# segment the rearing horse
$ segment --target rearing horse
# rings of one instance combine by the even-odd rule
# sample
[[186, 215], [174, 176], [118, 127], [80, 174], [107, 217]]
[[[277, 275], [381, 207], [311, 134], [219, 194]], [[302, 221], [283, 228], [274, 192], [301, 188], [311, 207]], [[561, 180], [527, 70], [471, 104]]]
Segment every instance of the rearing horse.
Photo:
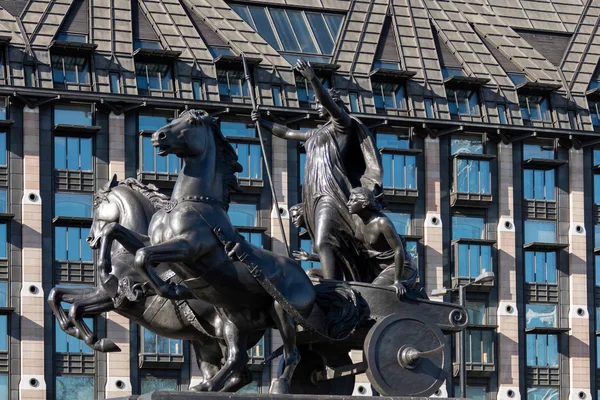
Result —
[[[193, 296], [213, 304], [223, 316], [223, 332], [227, 347], [227, 358], [224, 366], [211, 380], [213, 390], [220, 388], [231, 373], [245, 364], [247, 358], [248, 336], [251, 332], [275, 326], [280, 332], [283, 340], [285, 367], [282, 374], [271, 386], [271, 393], [288, 393], [291, 376], [301, 357], [296, 346], [296, 323], [284, 309], [263, 287], [249, 271], [246, 265], [229, 254], [224, 242], [236, 243], [243, 248], [248, 260], [260, 267], [260, 273], [284, 296], [288, 303], [306, 317], [315, 303], [316, 293], [310, 280], [298, 263], [291, 259], [254, 246], [243, 239], [235, 229], [227, 215], [230, 191], [238, 189], [235, 173], [241, 171], [235, 151], [219, 130], [215, 119], [200, 111], [190, 110], [153, 134], [152, 140], [160, 155], [174, 154], [186, 162], [176, 182], [171, 199], [171, 204], [154, 214], [148, 230], [151, 245], [146, 247], [125, 229], [115, 224], [101, 234], [109, 242], [114, 238], [130, 250], [137, 248], [134, 265], [147, 279], [157, 293], [168, 298], [179, 299]], [[186, 286], [170, 284], [164, 281], [154, 269], [159, 263], [167, 263], [184, 281]], [[111, 255], [105, 252], [105, 260]]]

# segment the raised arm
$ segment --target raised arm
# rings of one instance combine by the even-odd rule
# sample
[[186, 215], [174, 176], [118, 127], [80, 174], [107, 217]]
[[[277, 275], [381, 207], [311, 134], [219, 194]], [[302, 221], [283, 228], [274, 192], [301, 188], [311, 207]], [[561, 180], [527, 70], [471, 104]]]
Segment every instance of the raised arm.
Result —
[[260, 118], [259, 110], [254, 110], [251, 114], [252, 121], [258, 123], [269, 132], [274, 135], [280, 138], [288, 140], [306, 141], [311, 135], [311, 131], [303, 131], [291, 129], [283, 125], [271, 122]]
[[340, 108], [334, 101], [326, 89], [322, 84], [316, 75], [308, 62], [300, 58], [294, 68], [305, 77], [309, 81], [313, 88], [317, 101], [321, 103], [323, 106], [334, 119], [337, 119], [341, 117], [345, 111]]
[[405, 255], [403, 245], [397, 232], [390, 220], [386, 217], [382, 217], [379, 224], [378, 224], [388, 243], [394, 252], [395, 273], [394, 284], [398, 297], [402, 296], [406, 291], [406, 289], [402, 283], [403, 269], [404, 271]]

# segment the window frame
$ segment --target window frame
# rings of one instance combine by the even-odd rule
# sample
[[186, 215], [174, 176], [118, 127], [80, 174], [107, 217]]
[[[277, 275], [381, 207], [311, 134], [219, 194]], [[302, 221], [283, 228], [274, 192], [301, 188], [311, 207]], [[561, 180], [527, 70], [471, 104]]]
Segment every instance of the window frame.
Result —
[[[378, 80], [372, 80], [371, 81], [374, 105], [377, 113], [398, 112], [409, 112], [409, 98], [406, 82], [389, 82]], [[390, 97], [393, 99], [393, 103], [389, 108], [386, 103], [386, 97]], [[384, 106], [379, 108], [377, 98], [381, 98], [380, 103]], [[387, 90], [385, 89], [391, 85], [396, 86], [391, 90]], [[377, 89], [379, 89], [379, 93], [375, 94]]]
[[[155, 93], [163, 95], [164, 94], [175, 94], [175, 69], [172, 62], [141, 61], [135, 60], [134, 64], [136, 77], [136, 87], [139, 95], [146, 95], [150, 96]], [[157, 71], [158, 76], [159, 88], [154, 88], [150, 87], [151, 76], [148, 69], [149, 65], [162, 66], [166, 67], [166, 71], [163, 76], [161, 72]], [[140, 79], [145, 77], [146, 87], [140, 87], [139, 83]], [[163, 83], [167, 78], [171, 88], [164, 88]], [[142, 67], [146, 74], [142, 75], [138, 73]]]
[[[481, 117], [482, 113], [480, 101], [480, 90], [471, 88], [446, 88], [446, 98], [448, 102], [448, 109], [451, 117], [457, 117], [459, 118], [464, 116], [473, 117]], [[473, 96], [476, 96], [477, 104], [477, 113], [471, 113], [472, 107], [471, 103]], [[450, 106], [451, 102], [450, 93], [452, 93], [454, 99], [453, 103], [456, 108], [457, 113], [452, 113], [452, 109]], [[461, 100], [465, 100], [463, 105], [466, 105], [467, 113], [461, 113]], [[460, 92], [464, 92], [468, 95], [463, 99], [459, 99], [458, 94]]]
[[[90, 61], [90, 57], [86, 55], [84, 56], [74, 56], [73, 55], [60, 54], [51, 54], [51, 58], [50, 62], [52, 69], [53, 84], [56, 89], [57, 85], [59, 89], [69, 89], [70, 85], [89, 88], [92, 86], [92, 77]], [[66, 57], [71, 57], [75, 59], [80, 59], [84, 61], [84, 70], [79, 72], [79, 67], [77, 63], [74, 62], [76, 81], [67, 81], [67, 71], [65, 61]], [[57, 66], [58, 61], [60, 61], [60, 70], [63, 78], [62, 82], [55, 80], [55, 66]], [[81, 74], [85, 74], [87, 81], [83, 82], [80, 81]]]

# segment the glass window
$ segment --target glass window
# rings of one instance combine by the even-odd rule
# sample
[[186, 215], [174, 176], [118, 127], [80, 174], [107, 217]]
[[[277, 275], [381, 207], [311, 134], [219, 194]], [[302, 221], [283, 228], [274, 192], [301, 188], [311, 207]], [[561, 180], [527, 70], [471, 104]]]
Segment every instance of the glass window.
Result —
[[494, 364], [493, 349], [493, 332], [488, 330], [468, 329], [467, 328], [465, 341], [466, 341], [466, 363], [485, 364]]
[[0, 120], [6, 120], [7, 118], [7, 112], [6, 99], [4, 98], [0, 98]]
[[[238, 156], [238, 162], [243, 166], [243, 171], [236, 174], [239, 178], [262, 179], [262, 170], [263, 166], [262, 159], [262, 154], [260, 144], [246, 143], [242, 143], [236, 142], [234, 138], [231, 144], [235, 149]], [[248, 137], [252, 138], [256, 137], [255, 125], [241, 122], [227, 121], [221, 121], [221, 131], [225, 137]]]
[[0, 259], [7, 259], [7, 224], [5, 223], [0, 223]]
[[182, 340], [178, 339], [171, 339], [160, 336], [144, 328], [143, 329], [143, 337], [142, 352], [145, 354], [166, 354], [179, 355], [183, 354], [182, 344]]
[[600, 255], [595, 255], [595, 284], [596, 286], [600, 286]]
[[[297, 92], [298, 99], [300, 107], [306, 108], [310, 108], [311, 104], [315, 104], [315, 95], [312, 86], [302, 75], [296, 74], [295, 76]], [[319, 77], [324, 87], [328, 89], [331, 86], [329, 77]]]
[[0, 352], [4, 352], [8, 351], [8, 315], [3, 314], [5, 315], [0, 315]]
[[257, 210], [257, 206], [254, 204], [232, 203], [229, 208], [228, 214], [231, 221], [234, 226], [241, 226], [252, 227], [256, 226]]
[[412, 155], [382, 153], [382, 160], [383, 168], [385, 172], [383, 181], [384, 187], [399, 189], [417, 189], [417, 177], [416, 156]]
[[527, 400], [559, 400], [559, 388], [527, 388]]
[[557, 277], [556, 252], [526, 251], [525, 254], [525, 265], [526, 271], [525, 281], [530, 283], [557, 284]]
[[152, 91], [173, 91], [172, 67], [168, 64], [144, 63], [136, 62], [135, 66], [136, 72], [138, 93], [141, 95], [148, 94]]
[[[458, 273], [458, 277], [466, 277], [475, 278], [484, 272], [488, 272], [492, 271], [492, 249], [491, 245], [485, 245], [461, 243], [458, 246], [458, 255], [456, 260]], [[471, 230], [466, 232], [466, 234], [476, 233], [470, 228], [466, 228]], [[464, 227], [459, 229], [464, 231]]]
[[452, 76], [464, 76], [462, 69], [458, 68], [451, 68], [443, 66], [442, 67], [442, 74], [444, 79], [445, 79]]
[[34, 66], [30, 65], [25, 65], [24, 68], [24, 72], [25, 86], [28, 87], [34, 87], [35, 83], [35, 70]]
[[256, 130], [254, 124], [248, 124], [243, 122], [229, 121], [221, 121], [220, 126], [221, 131], [224, 136], [229, 137], [247, 137], [252, 138], [256, 137]]
[[452, 216], [452, 240], [459, 239], [484, 239], [485, 235], [485, 222], [483, 217], [479, 217]]
[[447, 88], [446, 92], [449, 110], [451, 115], [455, 116], [462, 115], [480, 115], [478, 96], [477, 91], [472, 90], [456, 89]]
[[600, 102], [594, 101], [589, 101], [589, 108], [591, 120], [594, 127], [600, 127]]
[[359, 96], [358, 93], [354, 92], [349, 92], [350, 108], [351, 112], [359, 112], [359, 99], [358, 101]]
[[70, 125], [93, 126], [93, 113], [90, 105], [63, 104], [54, 106], [54, 125], [65, 124]]
[[545, 328], [550, 327], [558, 327], [558, 305], [534, 303], [535, 304], [526, 304], [526, 328], [543, 327]]
[[476, 302], [468, 301], [466, 305], [467, 312], [469, 317], [469, 325], [483, 325], [487, 324], [487, 308], [485, 302]]
[[260, 389], [259, 387], [258, 380], [255, 379], [248, 384], [237, 391], [237, 393], [260, 393]]
[[418, 246], [417, 241], [405, 241], [405, 253], [408, 254], [412, 258], [414, 265], [418, 267], [419, 263], [418, 256]]
[[599, 248], [600, 246], [600, 225], [594, 225], [594, 246], [595, 248]]
[[526, 341], [527, 365], [537, 367], [558, 367], [558, 337], [554, 334], [526, 334]]
[[243, 5], [232, 4], [231, 8], [235, 11], [260, 35], [276, 50], [280, 50], [280, 46], [274, 32], [266, 9], [262, 7], [250, 7]]
[[453, 135], [451, 139], [451, 155], [460, 154], [484, 154], [484, 149], [483, 144], [481, 136], [457, 135]]
[[51, 59], [53, 71], [53, 82], [57, 84], [64, 84], [68, 83], [81, 84], [89, 84], [90, 80], [89, 73], [89, 67], [87, 58], [83, 57], [66, 56], [58, 55], [52, 55]]
[[159, 390], [164, 391], [174, 391], [178, 390], [178, 383], [177, 379], [173, 378], [160, 378], [152, 376], [142, 376], [141, 381], [141, 394], [150, 393], [150, 392]]
[[387, 109], [398, 109], [405, 110], [407, 109], [406, 96], [404, 86], [400, 84], [379, 82], [376, 81], [372, 83], [374, 100], [376, 108], [380, 111], [384, 111]]
[[500, 124], [506, 124], [508, 123], [507, 119], [506, 108], [504, 105], [498, 105], [497, 108], [498, 115]]
[[[312, 241], [307, 239], [301, 239], [300, 242], [300, 248], [310, 254], [313, 254], [314, 252], [312, 248]], [[301, 261], [301, 265], [304, 270], [308, 270], [312, 268], [319, 268], [321, 267], [320, 262], [316, 261]]]
[[531, 199], [551, 201], [555, 201], [555, 173], [554, 169], [544, 170], [524, 169], [523, 174], [524, 196], [525, 199]]
[[478, 387], [468, 386], [466, 389], [466, 398], [473, 400], [486, 400], [486, 396], [487, 390], [485, 387]]
[[199, 80], [193, 80], [192, 83], [193, 94], [193, 98], [196, 100], [203, 100], [202, 82]]
[[455, 173], [456, 182], [454, 190], [461, 193], [491, 194], [491, 183], [490, 160], [482, 160], [462, 159], [460, 158], [456, 160], [456, 169]]
[[144, 48], [145, 49], [162, 49], [162, 47], [159, 41], [151, 40], [134, 40], [134, 49]]
[[92, 194], [70, 193], [55, 193], [55, 216], [76, 217], [90, 218], [92, 214]]
[[164, 173], [177, 174], [180, 172], [182, 161], [174, 154], [169, 154], [165, 156], [158, 155], [158, 148], [154, 147], [150, 136], [142, 136], [142, 172], [149, 172]]
[[281, 87], [279, 86], [273, 85], [272, 88], [273, 103], [274, 105], [279, 107], [282, 106]]
[[554, 145], [550, 144], [523, 144], [523, 160], [527, 160], [536, 158], [541, 159], [548, 159], [553, 160], [555, 157]]
[[524, 221], [525, 230], [525, 238], [524, 243], [526, 244], [535, 242], [550, 243], [556, 243], [556, 223], [549, 221]]
[[141, 131], [147, 130], [150, 131], [155, 131], [169, 124], [169, 123], [174, 117], [174, 112], [170, 111], [154, 111], [152, 112], [143, 112], [138, 115], [138, 130]]
[[435, 118], [434, 107], [434, 103], [432, 99], [425, 99], [424, 102], [425, 111], [427, 119], [428, 118]]
[[230, 101], [232, 97], [249, 97], [249, 88], [248, 84], [245, 80], [243, 71], [231, 70], [217, 70], [217, 76], [219, 92], [221, 101]]
[[253, 360], [260, 359], [264, 359], [265, 356], [264, 335], [253, 347], [248, 350], [248, 355], [252, 361]]
[[5, 399], [9, 399], [9, 390], [8, 379], [8, 375], [2, 374], [0, 374], [0, 398]]
[[599, 202], [600, 204], [600, 174], [594, 174], [594, 203], [598, 204]]
[[78, 375], [64, 375], [56, 377], [56, 400], [80, 400], [93, 399], [95, 391], [94, 382], [94, 376]]
[[[58, 320], [55, 319], [55, 352], [60, 353], [78, 353], [93, 354], [93, 350], [82, 340], [76, 338], [63, 332], [59, 324]], [[93, 318], [83, 318], [83, 320], [90, 329], [94, 330], [94, 322]]]
[[92, 138], [70, 137], [54, 136], [54, 169], [63, 169], [85, 171], [93, 171]]
[[55, 226], [55, 260], [64, 261], [87, 262], [93, 262], [93, 254], [91, 249], [85, 240], [89, 234], [89, 228], [79, 227], [67, 227]]
[[549, 102], [548, 98], [543, 96], [527, 95], [519, 95], [519, 103], [524, 125], [528, 125], [532, 121], [551, 121]]
[[394, 226], [398, 234], [403, 235], [410, 235], [411, 229], [411, 214], [407, 213], [386, 212], [385, 215], [390, 219]]
[[7, 190], [5, 189], [0, 189], [0, 213], [7, 213], [7, 208], [8, 210], [7, 204], [8, 206], [7, 199]]
[[8, 282], [0, 282], [0, 307], [8, 307]]
[[302, 185], [304, 180], [304, 172], [306, 161], [306, 154], [304, 153], [300, 153], [299, 156], [299, 179], [300, 185]]
[[111, 93], [119, 94], [121, 93], [120, 74], [118, 73], [110, 73], [109, 77], [110, 81], [110, 87]]
[[0, 132], [0, 166], [7, 166], [7, 137], [6, 132]]
[[377, 132], [376, 139], [377, 143], [377, 147], [381, 149], [384, 148], [393, 148], [406, 149], [410, 148], [410, 141], [408, 133], [400, 133], [396, 134], [390, 133]]

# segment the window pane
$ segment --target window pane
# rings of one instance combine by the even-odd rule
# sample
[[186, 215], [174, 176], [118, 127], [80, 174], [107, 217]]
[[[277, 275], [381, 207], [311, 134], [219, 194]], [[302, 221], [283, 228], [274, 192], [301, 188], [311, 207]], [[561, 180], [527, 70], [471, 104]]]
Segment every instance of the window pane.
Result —
[[1, 224], [0, 225], [0, 258], [6, 259], [7, 257], [7, 224], [3, 223]]
[[143, 376], [141, 379], [141, 394], [150, 393], [150, 392], [159, 390], [166, 391], [174, 391], [178, 390], [178, 386], [177, 379], [159, 378], [154, 377], [150, 376]]
[[335, 44], [330, 36], [328, 28], [326, 24], [324, 23], [322, 14], [312, 13], [306, 13], [306, 15], [319, 45], [322, 54], [331, 54], [333, 50]]
[[499, 119], [500, 124], [507, 124], [506, 111], [505, 106], [503, 105], [498, 105], [497, 108]]
[[140, 113], [138, 117], [138, 127], [139, 131], [148, 130], [155, 131], [167, 125], [172, 118], [174, 118], [174, 112], [152, 112], [150, 113]]
[[54, 242], [55, 240], [55, 260], [67, 260], [67, 228], [58, 226], [55, 229]]
[[466, 398], [468, 398], [472, 400], [486, 400], [486, 388], [482, 387], [467, 387], [466, 390]]
[[[8, 282], [0, 282], [0, 307], [8, 307], [9, 302], [8, 301]], [[0, 331], [1, 333], [1, 328]]]
[[256, 220], [257, 208], [255, 204], [250, 204], [234, 203], [230, 205], [228, 214], [231, 221], [234, 226], [256, 226]]
[[92, 207], [92, 194], [62, 193], [55, 193], [55, 216], [76, 217], [82, 217], [87, 218], [91, 217]]
[[482, 302], [467, 302], [466, 306], [469, 318], [469, 324], [476, 325], [483, 325], [487, 323], [486, 316], [486, 304]]
[[118, 73], [111, 73], [110, 76], [110, 87], [111, 93], [119, 94], [121, 90], [120, 87], [120, 77]]
[[556, 223], [548, 221], [524, 221], [525, 229], [525, 237], [524, 244], [536, 242], [551, 243], [556, 243]]
[[559, 400], [559, 388], [527, 388], [527, 400]]
[[595, 174], [594, 177], [594, 203], [598, 204], [599, 202], [600, 204], [600, 174]]
[[64, 375], [56, 377], [56, 400], [86, 400], [93, 399], [95, 391], [94, 384], [94, 376], [76, 375]]
[[337, 40], [341, 27], [342, 21], [343, 21], [343, 17], [342, 15], [330, 14], [323, 14], [324, 18], [331, 33], [333, 37], [334, 41]]
[[[77, 354], [80, 353], [91, 354], [94, 352], [92, 350], [85, 342], [67, 334], [61, 330], [58, 320], [55, 319], [55, 351], [59, 353], [73, 353]], [[93, 318], [83, 318], [83, 320], [89, 328], [93, 331], [94, 327]]]
[[428, 118], [434, 118], [433, 104], [433, 100], [429, 99], [425, 99], [424, 102], [425, 111], [427, 119]]
[[386, 212], [385, 215], [390, 219], [399, 235], [409, 235], [411, 230], [410, 231], [411, 224], [410, 220], [411, 218], [411, 214], [407, 213]]
[[297, 42], [292, 31], [292, 28], [290, 24], [284, 11], [277, 9], [271, 9], [270, 12], [275, 26], [283, 45], [285, 51], [299, 52], [301, 51], [300, 47]]
[[147, 136], [142, 136], [142, 171], [147, 172], [155, 172], [155, 165], [154, 161], [156, 156], [156, 151], [152, 144], [151, 137]]
[[6, 139], [7, 137], [6, 132], [0, 132], [0, 165], [5, 166], [7, 165], [7, 144]]
[[8, 351], [8, 316], [6, 315], [0, 315], [0, 351]]
[[318, 53], [317, 49], [310, 35], [309, 30], [303, 17], [301, 12], [297, 11], [287, 10], [287, 13], [297, 39], [299, 41], [302, 51], [302, 52], [313, 53]]
[[54, 107], [54, 125], [63, 124], [73, 125], [92, 126], [92, 109], [90, 105], [61, 104], [59, 104]]
[[469, 95], [468, 99], [469, 107], [469, 113], [472, 115], [479, 115], [479, 103], [478, 96], [477, 92], [473, 92]]
[[358, 94], [354, 92], [350, 92], [349, 95], [350, 102], [350, 106], [351, 112], [359, 112], [358, 98]]
[[280, 50], [280, 48], [274, 33], [270, 22], [263, 7], [249, 7], [250, 11], [256, 27], [257, 32], [261, 36], [276, 50]]
[[192, 82], [193, 94], [195, 100], [203, 100], [201, 82], [196, 80]]
[[550, 144], [546, 144], [542, 145], [538, 144], [523, 144], [523, 160], [526, 160], [534, 158], [549, 159], [555, 159], [554, 147]]
[[178, 174], [179, 172], [181, 162], [179, 158], [174, 154], [170, 154], [166, 157], [162, 157], [166, 159], [168, 166], [168, 170], [166, 171], [172, 174]]
[[7, 190], [3, 189], [0, 189], [0, 213], [6, 213], [7, 211]]
[[556, 305], [548, 304], [542, 304], [536, 303], [534, 304], [526, 304], [526, 328], [543, 327], [557, 327], [558, 323], [557, 316], [558, 310]]
[[278, 86], [272, 86], [272, 91], [273, 101], [274, 105], [279, 107], [280, 106], [282, 105], [281, 92], [281, 88]]
[[484, 233], [485, 223], [483, 218], [458, 216], [452, 216], [452, 239], [484, 239]]
[[483, 154], [484, 152], [482, 138], [481, 136], [453, 135], [451, 139], [451, 155], [460, 154]]
[[256, 137], [256, 132], [254, 124], [247, 124], [243, 122], [229, 121], [221, 121], [220, 128], [224, 136], [245, 137], [249, 137], [253, 138]]
[[249, 159], [250, 164], [249, 173], [249, 177], [252, 179], [262, 179], [262, 155], [260, 145], [249, 145], [250, 152]]
[[377, 146], [380, 148], [388, 147], [386, 148], [399, 148], [406, 149], [410, 147], [409, 135], [402, 133], [398, 134], [386, 133], [380, 133], [378, 132], [376, 136]]

